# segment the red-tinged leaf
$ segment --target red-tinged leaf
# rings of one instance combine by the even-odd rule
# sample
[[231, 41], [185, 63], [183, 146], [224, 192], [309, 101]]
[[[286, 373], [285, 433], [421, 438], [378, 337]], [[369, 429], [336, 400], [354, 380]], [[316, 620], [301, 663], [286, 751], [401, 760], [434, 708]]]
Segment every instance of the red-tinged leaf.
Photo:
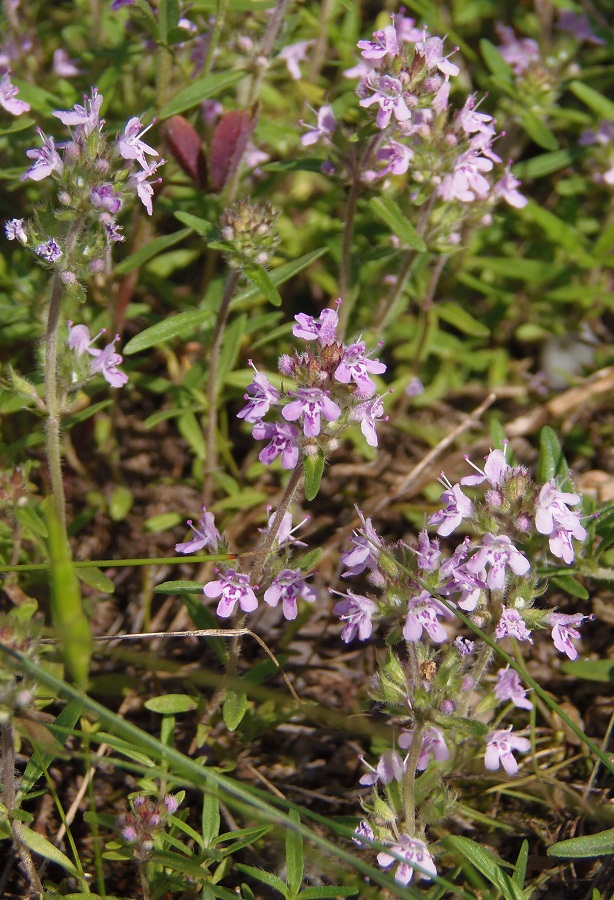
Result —
[[200, 188], [205, 189], [207, 185], [207, 163], [202, 148], [201, 138], [187, 119], [180, 115], [174, 115], [165, 124], [165, 135], [166, 141], [172, 154], [185, 173], [190, 176]]
[[254, 127], [254, 123], [249, 113], [239, 110], [235, 110], [224, 114], [215, 128], [210, 147], [210, 171], [212, 185], [215, 191], [220, 191], [235, 171], [240, 162]]

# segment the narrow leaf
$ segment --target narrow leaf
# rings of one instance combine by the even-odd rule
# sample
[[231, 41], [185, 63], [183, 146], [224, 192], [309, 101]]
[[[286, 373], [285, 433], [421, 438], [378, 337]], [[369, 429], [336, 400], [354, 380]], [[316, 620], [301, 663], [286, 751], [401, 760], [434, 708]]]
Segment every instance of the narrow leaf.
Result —
[[529, 852], [529, 844], [527, 840], [524, 840], [521, 846], [514, 868], [512, 878], [514, 882], [519, 888], [523, 888], [526, 876]]
[[[277, 286], [284, 283], [297, 274], [305, 269], [314, 261], [328, 252], [328, 248], [324, 247], [308, 253], [294, 261], [284, 264], [272, 270], [268, 273], [273, 284]], [[236, 307], [254, 299], [261, 295], [261, 290], [254, 285], [252, 285], [235, 296], [231, 304], [231, 308], [235, 309]]]
[[486, 64], [494, 76], [506, 82], [511, 83], [513, 73], [510, 66], [505, 60], [496, 46], [486, 39], [481, 39], [479, 44], [482, 55]]
[[568, 86], [576, 96], [600, 117], [608, 120], [614, 122], [614, 103], [597, 91], [580, 81], [574, 80]]
[[222, 115], [216, 126], [211, 140], [209, 154], [209, 165], [212, 185], [215, 191], [221, 191], [226, 183], [233, 175], [241, 161], [254, 128], [254, 122], [248, 112], [244, 110], [232, 110]]
[[145, 708], [152, 712], [162, 715], [174, 715], [194, 710], [197, 704], [194, 699], [184, 694], [171, 693], [151, 698], [144, 703]]
[[162, 109], [159, 114], [159, 119], [166, 119], [197, 106], [204, 100], [214, 96], [235, 85], [245, 76], [245, 72], [236, 69], [231, 71], [211, 74], [199, 79], [181, 91], [168, 103]]
[[473, 841], [462, 836], [448, 836], [444, 842], [454, 850], [460, 853], [470, 862], [501, 892], [505, 900], [526, 900], [523, 892], [499, 865], [495, 856]]
[[550, 151], [554, 151], [558, 150], [559, 144], [557, 139], [553, 133], [545, 124], [545, 123], [532, 113], [526, 112], [522, 117], [522, 124], [528, 134], [536, 144], [546, 150]]
[[[201, 137], [190, 122], [182, 116], [173, 116], [165, 123], [164, 134], [167, 144], [173, 156], [183, 170], [200, 188], [205, 189], [207, 185], [207, 162], [203, 151]], [[175, 213], [176, 217], [181, 221], [180, 214]]]
[[61, 644], [62, 654], [68, 669], [77, 684], [82, 688], [87, 682], [92, 644], [88, 621], [83, 610], [79, 584], [72, 561], [65, 531], [60, 524], [50, 503], [47, 515], [47, 523], [49, 534], [48, 544], [50, 564], [51, 590], [51, 617], [56, 635]]
[[559, 858], [589, 858], [614, 855], [614, 827], [593, 835], [589, 835], [558, 842], [547, 849], [547, 855]]
[[48, 860], [62, 867], [73, 875], [78, 877], [78, 872], [75, 866], [66, 855], [40, 834], [34, 831], [27, 826], [22, 825], [21, 828], [25, 844], [30, 850]]
[[80, 568], [75, 569], [79, 580], [98, 591], [108, 594], [114, 593], [115, 587], [113, 581], [98, 568], [94, 567]]
[[555, 479], [567, 478], [569, 471], [562, 449], [555, 431], [549, 426], [544, 426], [540, 433], [540, 453], [537, 470], [538, 474], [538, 481], [545, 482]]
[[606, 683], [614, 683], [614, 660], [606, 659], [599, 660], [579, 660], [566, 662], [562, 664], [561, 668], [564, 673], [576, 678]]
[[179, 5], [178, 0], [160, 0], [158, 11], [158, 35], [159, 39], [162, 44], [167, 44], [168, 40], [169, 32], [177, 27], [179, 20]]
[[141, 267], [147, 262], [164, 250], [178, 243], [191, 233], [191, 228], [185, 228], [172, 234], [163, 236], [156, 238], [129, 256], [114, 267], [115, 274], [123, 275]]
[[266, 270], [260, 265], [253, 264], [244, 266], [243, 271], [247, 278], [255, 285], [256, 285], [273, 306], [279, 307], [282, 303], [282, 299], [277, 289], [273, 283]]
[[425, 252], [427, 248], [423, 239], [418, 233], [413, 225], [406, 217], [394, 201], [388, 195], [372, 198], [369, 202], [372, 209], [378, 217], [388, 225], [394, 235], [406, 244], [420, 252]]
[[305, 481], [304, 488], [306, 499], [310, 501], [314, 500], [319, 491], [325, 463], [325, 459], [323, 451], [318, 448], [317, 453], [313, 456], [308, 456], [304, 458], [304, 463]]
[[[287, 872], [286, 877], [289, 890], [292, 895], [296, 895], [300, 888], [303, 878], [304, 865], [303, 850], [303, 840], [300, 832], [292, 828], [288, 828], [286, 832], [285, 853], [286, 851], [286, 868]], [[295, 810], [291, 810], [289, 814], [293, 822], [300, 824], [300, 818], [298, 814]]]
[[219, 790], [218, 786], [212, 779], [208, 777], [203, 799], [202, 824], [202, 835], [205, 848], [211, 847], [219, 835], [220, 823], [221, 822], [219, 800]]
[[463, 333], [475, 337], [488, 337], [490, 333], [489, 328], [476, 319], [455, 302], [445, 302], [437, 305], [437, 311], [441, 319]]
[[168, 341], [188, 332], [193, 333], [197, 327], [207, 323], [207, 330], [213, 326], [214, 316], [210, 310], [190, 310], [165, 319], [146, 329], [131, 339], [122, 349], [123, 355], [131, 355]]
[[241, 722], [247, 710], [248, 703], [246, 694], [228, 690], [225, 699], [223, 706], [223, 717], [225, 725], [230, 732], [235, 731]]
[[[83, 704], [76, 700], [71, 700], [48, 728], [63, 745], [66, 740], [65, 730], [73, 729], [83, 711]], [[54, 756], [49, 753], [42, 752], [35, 756], [31, 757], [27, 764], [19, 786], [19, 795], [26, 795], [44, 771], [53, 762]]]

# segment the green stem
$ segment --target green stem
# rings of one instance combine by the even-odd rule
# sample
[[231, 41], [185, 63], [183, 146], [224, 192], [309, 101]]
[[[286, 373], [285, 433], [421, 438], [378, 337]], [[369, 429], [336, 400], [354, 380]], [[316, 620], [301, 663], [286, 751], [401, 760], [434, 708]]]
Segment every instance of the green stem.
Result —
[[22, 823], [13, 817], [16, 799], [15, 780], [15, 768], [16, 764], [13, 729], [11, 720], [8, 716], [2, 720], [1, 729], [1, 737], [2, 747], [1, 760], [2, 764], [1, 773], [1, 778], [3, 786], [2, 801], [7, 810], [15, 847], [27, 876], [32, 891], [42, 897], [43, 887], [30, 852], [26, 845], [24, 835]]
[[257, 552], [256, 561], [252, 570], [251, 581], [255, 584], [257, 584], [264, 570], [267, 558], [274, 544], [285, 514], [286, 513], [299, 485], [300, 479], [303, 473], [303, 466], [301, 461], [293, 471], [272, 522], [264, 537], [262, 545]]
[[417, 766], [422, 746], [422, 740], [425, 727], [425, 723], [420, 723], [415, 726], [412, 736], [412, 742], [409, 754], [407, 758], [404, 780], [404, 796], [405, 832], [411, 837], [415, 836], [416, 828], [415, 785]]
[[[277, 4], [270, 19], [257, 59], [257, 68], [254, 74], [244, 108], [249, 111], [252, 116], [252, 133], [256, 126], [258, 118], [258, 109], [255, 105], [258, 99], [262, 82], [272, 54], [273, 47], [283, 23], [284, 17], [290, 0], [278, 0]], [[229, 206], [234, 202], [238, 189], [241, 166], [241, 158], [236, 164], [225, 190], [225, 205]]]
[[339, 278], [339, 295], [342, 301], [339, 310], [339, 318], [337, 331], [339, 340], [343, 340], [349, 322], [349, 318], [354, 304], [350, 296], [351, 274], [351, 254], [359, 192], [359, 180], [355, 173], [351, 182], [345, 211], [342, 250]]
[[203, 500], [205, 506], [210, 504], [213, 494], [213, 474], [216, 470], [218, 457], [217, 446], [217, 374], [220, 353], [224, 330], [228, 318], [230, 304], [238, 283], [240, 274], [238, 270], [233, 270], [228, 277], [218, 313], [212, 342], [209, 352], [209, 365], [207, 391], [208, 407], [208, 419], [206, 439], [206, 466], [204, 483]]
[[[60, 433], [62, 405], [59, 389], [58, 364], [58, 329], [63, 291], [63, 284], [59, 272], [56, 271], [53, 280], [46, 326], [44, 375], [45, 389], [45, 404], [47, 412], [47, 439], [46, 444], [47, 462], [51, 485], [52, 501], [57, 520], [64, 534], [66, 533], [66, 507], [62, 475]], [[83, 225], [83, 218], [79, 217], [73, 223], [66, 239], [64, 255], [69, 261]]]
[[162, 109], [169, 99], [170, 91], [171, 73], [172, 65], [171, 67], [172, 57], [169, 48], [163, 44], [159, 43], [157, 47], [156, 58], [156, 106], [158, 110]]
[[229, 7], [229, 0], [217, 0], [214, 25], [211, 34], [206, 57], [200, 77], [208, 76], [211, 71], [214, 59], [215, 52], [219, 44], [221, 35]]

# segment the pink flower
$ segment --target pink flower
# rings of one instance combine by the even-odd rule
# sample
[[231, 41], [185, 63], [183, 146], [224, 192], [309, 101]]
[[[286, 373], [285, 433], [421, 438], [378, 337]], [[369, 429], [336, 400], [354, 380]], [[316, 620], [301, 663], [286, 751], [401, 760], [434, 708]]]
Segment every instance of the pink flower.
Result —
[[154, 192], [152, 185], [160, 183], [162, 179], [158, 178], [152, 182], [147, 181], [166, 160], [162, 159], [156, 163], [152, 163], [130, 177], [129, 182], [136, 190], [138, 196], [145, 207], [148, 214], [152, 216], [152, 199]]
[[84, 105], [75, 105], [72, 111], [54, 111], [53, 115], [59, 119], [64, 124], [68, 126], [76, 126], [85, 137], [90, 135], [93, 131], [101, 127], [104, 122], [99, 116], [100, 111], [103, 101], [103, 97], [98, 94], [97, 88], [93, 87], [91, 90], [91, 98], [84, 97]]
[[247, 388], [247, 393], [243, 396], [249, 402], [237, 414], [237, 418], [243, 418], [247, 422], [254, 423], [262, 419], [270, 409], [271, 405], [277, 403], [280, 398], [279, 392], [268, 380], [267, 375], [258, 371], [250, 359], [249, 363], [256, 373], [252, 383]]
[[493, 590], [503, 590], [505, 583], [505, 571], [508, 566], [516, 576], [525, 575], [530, 569], [530, 562], [512, 543], [508, 535], [495, 535], [488, 533], [484, 535], [482, 547], [466, 562], [465, 567], [471, 574], [480, 575], [488, 567], [487, 585]]
[[357, 385], [357, 396], [368, 398], [375, 392], [376, 386], [367, 373], [380, 374], [386, 371], [386, 365], [376, 360], [371, 360], [366, 354], [366, 344], [362, 341], [358, 341], [345, 347], [342, 358], [334, 373], [335, 380], [348, 385], [352, 381]]
[[518, 770], [518, 764], [513, 755], [513, 751], [524, 753], [528, 751], [531, 745], [528, 739], [512, 733], [511, 725], [508, 730], [498, 730], [488, 735], [485, 756], [485, 767], [490, 771], [496, 771], [501, 764], [508, 775], [515, 775]]
[[362, 58], [370, 60], [380, 60], [387, 56], [392, 59], [398, 55], [399, 51], [397, 36], [397, 32], [394, 26], [390, 25], [381, 30], [377, 31], [373, 33], [374, 41], [360, 40], [357, 45], [361, 52]]
[[359, 404], [352, 410], [351, 415], [352, 419], [361, 423], [361, 431], [368, 445], [374, 447], [378, 446], [378, 439], [375, 424], [379, 418], [386, 422], [389, 417], [384, 415], [383, 397], [379, 396], [375, 398]]
[[404, 89], [400, 80], [388, 75], [372, 75], [367, 78], [365, 87], [373, 92], [371, 97], [366, 97], [360, 100], [359, 105], [363, 107], [369, 107], [375, 103], [379, 107], [376, 119], [377, 128], [383, 129], [388, 126], [393, 114], [397, 122], [407, 122], [412, 116], [403, 96]]
[[390, 845], [390, 849], [398, 856], [406, 861], [399, 863], [397, 858], [385, 852], [380, 852], [377, 857], [378, 864], [383, 868], [387, 868], [396, 863], [398, 864], [395, 874], [395, 881], [405, 886], [410, 883], [415, 872], [418, 879], [430, 880], [437, 875], [436, 867], [425, 843], [416, 837], [410, 837], [405, 834], [401, 834], [397, 842]]
[[[309, 130], [301, 136], [300, 140], [303, 146], [309, 146], [315, 144], [321, 140], [328, 141], [334, 132], [336, 126], [336, 122], [333, 110], [329, 104], [324, 104], [317, 112], [317, 126], [306, 126]], [[301, 119], [299, 124], [304, 125]]]
[[297, 399], [290, 402], [282, 409], [282, 417], [288, 421], [295, 421], [302, 417], [305, 437], [316, 437], [320, 434], [321, 426], [321, 416], [329, 422], [336, 421], [341, 415], [341, 409], [324, 391], [318, 388], [298, 388]]
[[203, 589], [205, 596], [212, 598], [220, 597], [216, 612], [219, 617], [226, 618], [231, 616], [237, 603], [245, 613], [253, 611], [258, 607], [258, 601], [254, 592], [250, 585], [248, 575], [239, 573], [232, 569], [223, 572], [215, 570], [220, 577], [217, 581], [207, 583]]
[[317, 593], [313, 587], [307, 584], [301, 570], [283, 569], [274, 579], [271, 585], [266, 591], [263, 599], [268, 605], [275, 607], [282, 600], [283, 615], [288, 620], [294, 620], [297, 615], [297, 598], [301, 597], [308, 602], [314, 602], [317, 598]]
[[437, 532], [440, 536], [449, 536], [461, 523], [464, 518], [469, 518], [473, 512], [473, 505], [470, 499], [463, 494], [459, 484], [453, 486], [442, 472], [439, 480], [443, 483], [446, 488], [442, 493], [440, 499], [446, 504], [445, 508], [431, 515], [428, 520], [428, 525], [438, 525]]
[[427, 69], [437, 69], [443, 74], [447, 76], [454, 76], [458, 75], [460, 70], [458, 66], [450, 62], [448, 58], [443, 56], [443, 40], [438, 37], [432, 36], [416, 43], [414, 48], [425, 58]]
[[358, 509], [358, 514], [362, 523], [363, 533], [355, 531], [351, 539], [353, 547], [341, 555], [341, 561], [343, 565], [348, 567], [346, 571], [342, 573], [342, 577], [357, 576], [367, 569], [372, 571], [377, 569], [382, 541], [373, 526], [370, 518], [365, 518]]
[[398, 175], [404, 174], [408, 169], [410, 163], [414, 156], [413, 150], [405, 145], [393, 140], [391, 140], [377, 151], [376, 155], [378, 160], [387, 162], [383, 169], [378, 171], [377, 176], [382, 177], [389, 174]]
[[517, 75], [534, 65], [540, 58], [539, 46], [535, 40], [527, 38], [517, 39], [511, 27], [498, 24], [496, 30], [502, 42], [498, 49], [503, 58]]
[[53, 137], [47, 137], [41, 129], [37, 127], [37, 132], [43, 143], [41, 149], [31, 149], [26, 151], [26, 155], [34, 161], [30, 167], [21, 177], [22, 181], [28, 178], [35, 181], [39, 181], [47, 177], [55, 171], [61, 172], [63, 168], [62, 160], [56, 150]]
[[361, 755], [359, 758], [370, 771], [359, 779], [359, 783], [364, 786], [372, 786], [379, 782], [385, 785], [390, 783], [394, 780], [401, 781], [405, 772], [405, 768], [403, 760], [395, 750], [384, 751], [377, 764], [375, 769], [367, 763]]
[[217, 552], [219, 542], [221, 541], [221, 537], [215, 525], [214, 519], [214, 515], [206, 510], [204, 504], [201, 508], [201, 516], [197, 526], [193, 525], [192, 520], [187, 520], [187, 524], [192, 530], [194, 534], [193, 538], [187, 542], [175, 544], [175, 551], [181, 553], [193, 553], [209, 545], [213, 551]]
[[286, 469], [294, 469], [298, 463], [299, 451], [298, 440], [300, 432], [296, 427], [285, 423], [274, 423], [256, 422], [252, 431], [252, 436], [257, 440], [269, 440], [269, 444], [259, 453], [259, 460], [266, 465], [270, 465], [280, 454], [282, 457], [281, 466]]
[[357, 635], [362, 642], [371, 636], [373, 627], [372, 619], [377, 611], [377, 604], [365, 596], [356, 594], [349, 589], [345, 595], [335, 591], [330, 592], [339, 594], [343, 599], [335, 604], [334, 613], [346, 622], [341, 634], [341, 639], [348, 644]]
[[136, 160], [145, 170], [148, 165], [145, 155], [159, 156], [158, 152], [141, 140], [142, 136], [155, 124], [155, 119], [150, 125], [143, 129], [140, 119], [134, 116], [128, 120], [123, 133], [119, 138], [118, 143], [119, 154], [126, 160]]
[[279, 58], [285, 61], [290, 75], [294, 80], [298, 80], [302, 78], [302, 74], [298, 63], [307, 59], [307, 50], [314, 42], [312, 39], [307, 41], [300, 41], [286, 46], [279, 54]]
[[[425, 771], [432, 757], [436, 762], [442, 762], [448, 760], [450, 756], [442, 731], [434, 726], [430, 726], [423, 732], [421, 748], [416, 767], [418, 771]], [[398, 740], [398, 744], [403, 750], [407, 750], [412, 746], [414, 736], [413, 731], [404, 730]]]
[[569, 564], [574, 560], [574, 549], [570, 538], [583, 541], [587, 533], [580, 521], [578, 514], [571, 511], [568, 507], [578, 505], [581, 501], [579, 494], [559, 491], [552, 479], [541, 488], [537, 502], [535, 521], [536, 528], [539, 533], [549, 536], [549, 544], [552, 553]]
[[90, 364], [92, 373], [100, 373], [111, 386], [118, 388], [124, 385], [128, 380], [128, 375], [116, 367], [121, 364], [123, 359], [121, 355], [115, 352], [114, 346], [121, 336], [117, 334], [111, 343], [101, 350], [94, 348], [90, 348], [87, 352], [94, 357]]
[[516, 707], [526, 709], [533, 709], [533, 703], [526, 698], [527, 690], [523, 688], [518, 672], [508, 667], [498, 670], [497, 676], [497, 680], [494, 690], [495, 695], [498, 701], [502, 702], [506, 700], [511, 700]]
[[0, 82], [0, 104], [7, 112], [17, 116], [30, 110], [30, 105], [25, 101], [17, 99], [18, 89], [10, 81], [10, 70], [4, 73]]
[[403, 632], [405, 640], [413, 642], [420, 640], [424, 629], [434, 642], [439, 643], [447, 640], [447, 634], [437, 617], [442, 616], [450, 617], [452, 613], [439, 601], [434, 598], [424, 589], [420, 594], [409, 600], [407, 614]]
[[552, 637], [556, 649], [565, 654], [573, 661], [577, 658], [578, 652], [570, 640], [582, 637], [577, 629], [569, 626], [579, 626], [585, 621], [591, 621], [595, 617], [591, 615], [586, 616], [579, 614], [568, 615], [556, 612], [552, 612], [545, 617], [544, 621], [552, 626]]
[[70, 78], [75, 76], [81, 74], [81, 70], [77, 66], [74, 60], [70, 59], [66, 51], [59, 47], [54, 53], [52, 67], [55, 74], [63, 78]]
[[501, 640], [506, 637], [512, 637], [518, 640], [533, 643], [530, 636], [531, 632], [527, 628], [525, 623], [517, 609], [504, 607], [498, 624], [495, 631], [495, 636], [497, 640]]
[[297, 323], [292, 329], [293, 335], [307, 341], [316, 340], [323, 346], [328, 346], [332, 344], [336, 341], [336, 330], [338, 323], [338, 315], [335, 309], [325, 308], [317, 319], [301, 312], [294, 317]]

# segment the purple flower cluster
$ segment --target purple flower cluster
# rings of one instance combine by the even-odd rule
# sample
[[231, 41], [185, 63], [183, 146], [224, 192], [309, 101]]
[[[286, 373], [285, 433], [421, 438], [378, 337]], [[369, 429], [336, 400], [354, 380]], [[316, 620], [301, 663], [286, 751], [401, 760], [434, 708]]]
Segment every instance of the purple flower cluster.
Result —
[[502, 161], [492, 148], [497, 135], [493, 117], [481, 111], [475, 95], [470, 95], [461, 109], [455, 112], [447, 107], [451, 79], [459, 74], [460, 67], [450, 59], [459, 48], [445, 55], [443, 39], [415, 27], [415, 21], [404, 16], [395, 16], [391, 25], [374, 33], [372, 41], [358, 41], [362, 63], [345, 75], [361, 77], [357, 90], [360, 107], [375, 111], [375, 125], [382, 133], [373, 150], [378, 168], [363, 171], [363, 179], [368, 182], [390, 175], [402, 175], [409, 171], [417, 191], [431, 190], [443, 203], [464, 205], [480, 202], [483, 216], [488, 206], [502, 199], [519, 209], [528, 201], [517, 191], [519, 183], [508, 167], [494, 183], [491, 174]]
[[[157, 159], [159, 152], [142, 140], [145, 131], [138, 117], [129, 119], [122, 133], [112, 142], [104, 133], [104, 119], [100, 116], [103, 98], [94, 86], [90, 96], [71, 110], [56, 111], [52, 114], [70, 129], [70, 140], [58, 143], [39, 128], [40, 147], [27, 150], [30, 166], [21, 176], [22, 180], [41, 181], [53, 175], [58, 184], [58, 197], [65, 211], [64, 219], [87, 217], [96, 225], [83, 243], [89, 249], [79, 254], [78, 262], [67, 257], [61, 238], [40, 240], [41, 226], [35, 222], [24, 225], [23, 220], [12, 220], [5, 225], [7, 237], [32, 245], [35, 253], [51, 265], [58, 265], [73, 276], [75, 284], [77, 277], [71, 267], [95, 272], [106, 247], [124, 239], [115, 220], [127, 200], [136, 195], [151, 216], [154, 187], [161, 179], [153, 177], [165, 160]], [[3, 95], [13, 104], [21, 102], [13, 99], [5, 75], [0, 86], [0, 103]]]
[[149, 797], [139, 796], [132, 801], [132, 811], [121, 814], [117, 819], [119, 831], [124, 841], [133, 847], [136, 858], [143, 860], [147, 858], [154, 848], [156, 835], [163, 831], [169, 817], [175, 813], [179, 805], [177, 798], [172, 795], [166, 795], [160, 800], [155, 800]]
[[[298, 384], [296, 390], [279, 390], [249, 361], [255, 372], [254, 380], [248, 385], [245, 397], [247, 403], [237, 415], [253, 426], [252, 434], [255, 439], [269, 442], [259, 454], [259, 460], [267, 466], [280, 456], [282, 468], [295, 469], [302, 452], [311, 453], [314, 447], [325, 447], [327, 442], [353, 421], [360, 422], [363, 434], [370, 446], [377, 446], [376, 421], [385, 417], [381, 397], [374, 397], [376, 385], [371, 376], [383, 374], [386, 365], [368, 355], [365, 343], [360, 339], [348, 345], [338, 341], [336, 335], [338, 316], [335, 310], [327, 308], [316, 318], [302, 313], [295, 316], [293, 335], [309, 343], [308, 349], [293, 356], [283, 355], [279, 361], [279, 371], [283, 376], [290, 377]], [[272, 422], [263, 420], [273, 410], [282, 415]]]

